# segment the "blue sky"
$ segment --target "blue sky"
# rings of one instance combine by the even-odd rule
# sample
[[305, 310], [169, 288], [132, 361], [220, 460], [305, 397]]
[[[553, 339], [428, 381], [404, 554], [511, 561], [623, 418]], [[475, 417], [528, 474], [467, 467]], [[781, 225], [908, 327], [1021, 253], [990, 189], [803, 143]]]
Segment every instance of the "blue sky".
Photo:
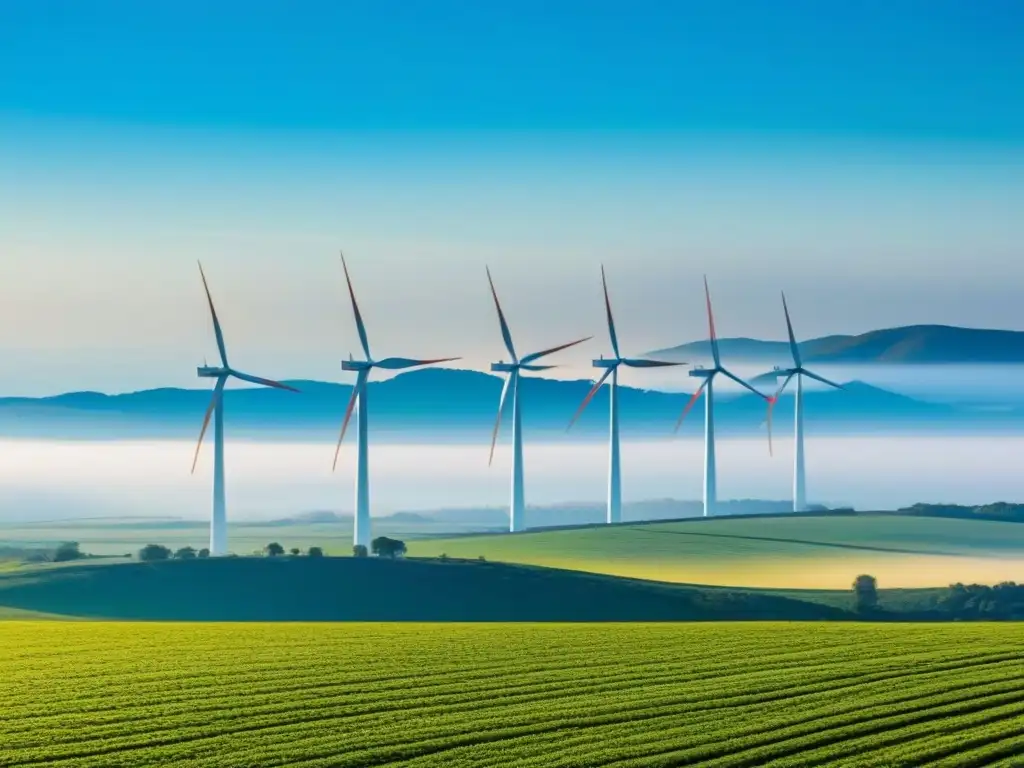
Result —
[[489, 263], [523, 349], [595, 332], [599, 339], [568, 360], [580, 362], [603, 350], [598, 263], [607, 263], [624, 344], [639, 351], [702, 336], [699, 276], [709, 273], [723, 335], [781, 336], [777, 290], [786, 288], [802, 336], [919, 322], [1024, 328], [1019, 302], [1024, 230], [1024, 8], [1017, 2], [583, 2], [496, 4], [460, 2], [5, 2], [0, 7], [0, 238], [5, 277], [0, 286], [0, 392], [25, 394], [89, 388], [113, 391], [194, 381], [194, 365], [214, 352], [194, 259], [203, 258], [237, 364], [272, 376], [340, 378], [337, 359], [356, 346], [336, 253], [347, 249], [376, 353], [459, 355], [481, 362], [500, 354], [500, 341], [482, 267]]

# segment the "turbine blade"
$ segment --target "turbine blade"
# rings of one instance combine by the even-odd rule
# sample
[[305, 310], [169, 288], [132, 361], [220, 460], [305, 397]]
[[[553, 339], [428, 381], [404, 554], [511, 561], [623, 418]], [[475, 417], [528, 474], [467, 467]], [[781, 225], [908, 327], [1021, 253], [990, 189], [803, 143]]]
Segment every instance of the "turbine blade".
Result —
[[774, 406], [777, 404], [779, 398], [796, 374], [796, 370], [792, 370], [787, 376], [772, 396], [767, 398], [768, 404], [766, 418], [770, 456], [773, 456], [772, 433], [772, 418]]
[[782, 298], [791, 352], [796, 368], [801, 367], [801, 360], [798, 347], [789, 314], [784, 292], [782, 292]]
[[778, 387], [778, 388], [772, 397], [773, 400], [777, 399], [781, 395], [797, 373], [796, 371], [791, 371], [784, 380], [781, 386]]
[[452, 361], [461, 359], [457, 357], [438, 359], [429, 359], [425, 360], [396, 357], [389, 357], [374, 363], [374, 367], [392, 370], [397, 370]]
[[769, 384], [773, 384], [777, 385], [779, 371], [775, 370], [760, 374], [752, 378], [749, 383], [753, 385]]
[[371, 359], [367, 335], [364, 323], [359, 309], [347, 266], [343, 253], [341, 253], [341, 259], [354, 314], [358, 335], [367, 360]]
[[711, 300], [708, 285], [707, 277], [704, 275], [704, 282], [706, 297], [706, 304], [709, 326], [709, 337], [713, 358], [716, 368], [720, 366], [720, 357], [717, 337], [715, 327]]
[[492, 433], [492, 438], [488, 466], [492, 466], [494, 452], [497, 438], [508, 392], [513, 378], [518, 376], [514, 373], [510, 373], [504, 383], [500, 398], [495, 424]]
[[618, 342], [608, 290], [604, 267], [602, 264], [601, 270], [605, 304], [608, 325], [611, 343], [616, 358], [621, 358]]
[[514, 349], [510, 330], [500, 304], [489, 268], [488, 266], [486, 269], [492, 295], [496, 307], [504, 343], [511, 357], [513, 362], [518, 362], [518, 358]]
[[229, 375], [241, 380], [257, 384], [268, 387], [296, 392], [300, 392], [295, 387], [276, 381], [255, 376], [231, 369]]
[[226, 348], [221, 327], [218, 318], [201, 263], [197, 262], [198, 263], [205, 292], [212, 318], [216, 340], [222, 364], [226, 369], [228, 366]]
[[614, 369], [609, 367], [600, 378], [596, 382], [588, 393], [569, 423], [567, 430], [568, 432], [577, 420], [582, 414], [589, 403], [601, 387], [611, 374]]
[[681, 426], [686, 416], [703, 392], [711, 378], [705, 378], [701, 384], [688, 401], [675, 425], [674, 431], [677, 432]]
[[215, 409], [221, 398], [225, 382], [227, 377], [219, 377], [212, 393], [211, 400], [205, 413], [200, 433], [194, 455], [191, 473], [194, 474], [197, 464], [198, 457], [205, 433], [208, 427], [210, 419]]
[[546, 356], [579, 344], [592, 338], [592, 335], [584, 338], [580, 339], [564, 344], [538, 352], [532, 353], [523, 357], [521, 362], [527, 364]]
[[724, 375], [759, 397], [768, 400], [770, 397], [759, 391], [752, 386], [729, 371], [723, 368], [719, 371]]
[[531, 371], [540, 371], [552, 369], [559, 367], [556, 365], [550, 365], [522, 364], [518, 366], [520, 370]]
[[668, 367], [681, 365], [685, 364], [685, 361], [673, 362], [661, 361], [645, 359], [621, 359], [620, 362], [628, 367], [641, 368]]
[[369, 372], [370, 371], [365, 369], [358, 372], [356, 381], [345, 412], [336, 449], [332, 466], [332, 472], [336, 470], [337, 463], [339, 456], [342, 443], [353, 411], [358, 398], [366, 384]]
[[802, 374], [810, 378], [834, 388], [845, 390], [844, 386], [829, 380], [805, 369], [800, 369]]

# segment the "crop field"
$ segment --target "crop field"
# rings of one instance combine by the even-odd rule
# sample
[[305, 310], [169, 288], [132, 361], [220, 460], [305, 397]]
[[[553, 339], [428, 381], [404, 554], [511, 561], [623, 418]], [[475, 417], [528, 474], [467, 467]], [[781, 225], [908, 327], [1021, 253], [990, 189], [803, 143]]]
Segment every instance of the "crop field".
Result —
[[485, 557], [490, 560], [538, 565], [673, 582], [746, 587], [848, 589], [857, 573], [874, 574], [882, 587], [936, 587], [958, 582], [991, 584], [1006, 580], [1024, 581], [1024, 524], [1006, 522], [878, 515], [874, 516], [771, 517], [698, 520], [670, 523], [626, 524], [575, 529], [467, 536], [409, 541], [410, 556]]
[[119, 766], [186, 764], [193, 766], [367, 766], [397, 763], [409, 766], [594, 766], [924, 765], [1011, 766], [1024, 751], [1024, 632], [1014, 625], [756, 624], [516, 624], [205, 624], [12, 621], [0, 624], [0, 686], [5, 704], [0, 724], [0, 765]]

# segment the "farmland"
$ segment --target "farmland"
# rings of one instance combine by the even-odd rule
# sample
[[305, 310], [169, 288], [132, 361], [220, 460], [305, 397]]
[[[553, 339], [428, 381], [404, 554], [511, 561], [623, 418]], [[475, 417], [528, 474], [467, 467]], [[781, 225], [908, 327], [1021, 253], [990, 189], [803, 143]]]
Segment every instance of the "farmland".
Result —
[[167, 765], [180, 760], [194, 766], [370, 766], [399, 761], [408, 766], [664, 766], [694, 764], [723, 766], [792, 765], [1010, 765], [1024, 747], [1024, 637], [1015, 625], [783, 624], [299, 624], [204, 624], [11, 621], [0, 624], [0, 666], [5, 708], [0, 727], [0, 765], [107, 766]]
[[490, 560], [538, 565], [673, 582], [788, 589], [847, 589], [856, 573], [871, 573], [886, 587], [933, 587], [958, 582], [993, 583], [1004, 580], [1024, 580], [1024, 525], [1008, 522], [877, 515], [849, 516], [768, 516], [619, 525], [495, 535], [466, 536], [410, 541], [409, 553], [416, 556], [485, 557]]

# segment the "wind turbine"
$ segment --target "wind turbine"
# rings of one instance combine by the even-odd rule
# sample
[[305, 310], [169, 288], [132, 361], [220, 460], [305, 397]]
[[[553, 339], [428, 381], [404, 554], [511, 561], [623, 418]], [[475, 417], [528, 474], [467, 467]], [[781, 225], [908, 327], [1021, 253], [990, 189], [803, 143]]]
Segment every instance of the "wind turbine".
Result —
[[199, 268], [212, 319], [215, 336], [221, 362], [221, 366], [209, 366], [205, 364], [196, 370], [199, 377], [216, 379], [211, 400], [205, 414], [194, 456], [192, 471], [194, 475], [201, 445], [211, 417], [214, 416], [214, 464], [213, 507], [210, 531], [210, 554], [214, 556], [227, 555], [227, 534], [224, 473], [223, 395], [226, 381], [231, 377], [244, 381], [274, 388], [298, 392], [294, 387], [275, 381], [258, 377], [238, 371], [229, 365], [223, 334], [203, 270], [200, 262]]
[[490, 371], [508, 373], [502, 391], [491, 441], [489, 467], [493, 461], [494, 450], [507, 397], [511, 389], [512, 399], [512, 431], [513, 453], [510, 513], [510, 532], [523, 531], [525, 515], [523, 469], [521, 407], [519, 388], [521, 371], [539, 371], [554, 368], [554, 365], [538, 365], [534, 362], [548, 355], [584, 342], [593, 337], [587, 337], [551, 348], [529, 354], [519, 359], [515, 351], [510, 331], [499, 301], [490, 272], [487, 267], [487, 274], [499, 321], [504, 344], [511, 357], [510, 364], [503, 361], [491, 364]]
[[708, 285], [706, 275], [704, 281], [709, 329], [709, 338], [714, 364], [712, 368], [697, 367], [689, 372], [689, 376], [704, 379], [685, 406], [675, 426], [677, 433], [685, 417], [702, 393], [705, 393], [705, 458], [703, 500], [705, 517], [713, 515], [717, 502], [717, 481], [714, 431], [713, 382], [715, 377], [720, 374], [732, 380], [770, 403], [771, 398], [763, 394], [722, 366], [715, 327]]
[[786, 369], [776, 369], [758, 378], [771, 377], [776, 379], [784, 377], [783, 383], [769, 400], [767, 415], [769, 444], [771, 450], [771, 418], [772, 410], [778, 399], [792, 380], [796, 378], [796, 387], [794, 407], [794, 438], [795, 442], [794, 461], [794, 512], [800, 512], [806, 510], [806, 490], [803, 415], [803, 387], [802, 380], [804, 376], [838, 389], [845, 389], [842, 385], [833, 382], [803, 367], [784, 293], [781, 293], [786, 322], [790, 349], [794, 367]]
[[367, 380], [372, 369], [400, 370], [456, 360], [456, 357], [424, 360], [395, 357], [374, 360], [371, 355], [366, 330], [357, 302], [343, 253], [341, 258], [360, 343], [365, 355], [365, 360], [353, 360], [351, 353], [348, 360], [341, 363], [342, 370], [357, 372], [357, 378], [344, 417], [336, 449], [332, 471], [336, 468], [342, 443], [353, 411], [358, 404], [357, 429], [357, 457], [356, 512], [354, 522], [354, 546], [370, 547], [370, 519], [368, 465], [368, 427]]
[[608, 292], [605, 270], [602, 264], [601, 270], [606, 314], [611, 344], [615, 357], [607, 359], [602, 358], [592, 361], [592, 367], [604, 369], [604, 372], [588, 393], [569, 423], [570, 429], [605, 382], [611, 376], [609, 425], [610, 441], [608, 497], [606, 523], [617, 523], [621, 521], [621, 497], [618, 398], [618, 369], [620, 365], [636, 368], [650, 368], [682, 365], [685, 361], [669, 362], [638, 358], [625, 358], [621, 356]]

